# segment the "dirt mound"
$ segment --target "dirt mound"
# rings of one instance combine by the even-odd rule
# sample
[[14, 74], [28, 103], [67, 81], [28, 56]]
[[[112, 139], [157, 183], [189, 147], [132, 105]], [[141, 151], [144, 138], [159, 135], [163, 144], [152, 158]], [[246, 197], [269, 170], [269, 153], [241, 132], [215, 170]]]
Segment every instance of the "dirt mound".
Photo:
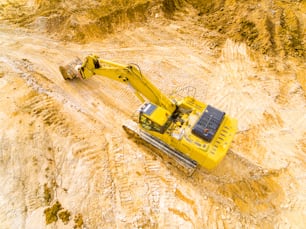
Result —
[[195, 0], [191, 0], [191, 3], [198, 9], [201, 16], [201, 23], [209, 29], [218, 31], [224, 39], [229, 37], [234, 40], [240, 42], [246, 42], [248, 46], [265, 54], [278, 54], [282, 56], [297, 56], [301, 57], [305, 56], [305, 48], [303, 28], [305, 27], [305, 17], [306, 5], [305, 1], [240, 1], [230, 0], [208, 1], [203, 2]]
[[104, 38], [106, 34], [124, 29], [128, 29], [132, 24], [136, 24], [140, 22], [145, 22], [150, 17], [154, 17], [154, 11], [161, 11], [168, 8], [162, 7], [163, 1], [138, 0], [132, 1], [117, 0], [111, 1], [93, 1], [89, 0], [80, 2], [75, 0], [67, 1], [62, 0], [46, 1], [37, 0], [35, 1], [18, 1], [6, 3], [2, 3], [2, 12], [0, 11], [4, 18], [9, 21], [25, 27], [34, 28], [53, 34], [54, 36], [63, 40], [81, 42], [87, 40], [99, 39]]
[[60, 0], [48, 1], [34, 0], [26, 0], [22, 1], [4, 2], [0, 11], [4, 18], [14, 23], [48, 32], [63, 40], [81, 42], [87, 40], [99, 39], [104, 38], [106, 34], [125, 29], [129, 29], [137, 24], [142, 23], [160, 16], [168, 18], [172, 18], [178, 10], [188, 14], [187, 6], [195, 8], [198, 12], [198, 23], [203, 26], [215, 32], [214, 40], [218, 46], [222, 46], [227, 38], [239, 42], [244, 42], [254, 50], [258, 51], [264, 54], [286, 56], [305, 57], [305, 44], [304, 39], [305, 17], [306, 5], [305, 1], [282, 1], [278, 0], [268, 1], [246, 1], [224, 0], [213, 1], [185, 0], [157, 0], [159, 1], [145, 0], [123, 1], [124, 0], [103, 1], [99, 2], [90, 0], [80, 2], [75, 0], [66, 1]]

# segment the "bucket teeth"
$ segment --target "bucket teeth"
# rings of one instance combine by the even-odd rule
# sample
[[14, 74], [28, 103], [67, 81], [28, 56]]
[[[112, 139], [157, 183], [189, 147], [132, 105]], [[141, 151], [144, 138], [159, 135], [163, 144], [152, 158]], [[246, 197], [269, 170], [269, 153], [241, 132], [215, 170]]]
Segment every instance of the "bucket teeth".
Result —
[[68, 64], [64, 66], [60, 66], [59, 69], [62, 75], [65, 80], [71, 80], [77, 78], [82, 78], [80, 73], [78, 72], [77, 67], [82, 65], [82, 63], [80, 59], [78, 58]]

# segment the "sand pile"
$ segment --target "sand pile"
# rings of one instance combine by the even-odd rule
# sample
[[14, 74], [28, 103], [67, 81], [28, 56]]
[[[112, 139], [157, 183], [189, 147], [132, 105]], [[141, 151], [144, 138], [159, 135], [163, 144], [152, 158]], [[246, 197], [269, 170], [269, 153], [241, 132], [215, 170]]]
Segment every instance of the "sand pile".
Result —
[[217, 45], [222, 46], [226, 39], [230, 38], [238, 42], [244, 42], [254, 50], [258, 51], [264, 54], [283, 56], [305, 57], [305, 20], [306, 5], [305, 1], [283, 1], [279, 0], [269, 1], [237, 1], [231, 0], [205, 1], [191, 0], [187, 1], [183, 0], [161, 0], [155, 1], [143, 0], [125, 1], [121, 0], [107, 1], [93, 1], [89, 0], [80, 2], [73, 0], [68, 1], [62, 0], [52, 1], [25, 0], [21, 1], [13, 1], [1, 3], [2, 7], [1, 13], [3, 18], [19, 25], [49, 32], [58, 38], [69, 41], [81, 41], [105, 38], [106, 34], [136, 26], [160, 16], [172, 19], [176, 11], [184, 11], [187, 6], [195, 8], [200, 16], [198, 23], [211, 30], [216, 32], [214, 37], [208, 37], [214, 39]]

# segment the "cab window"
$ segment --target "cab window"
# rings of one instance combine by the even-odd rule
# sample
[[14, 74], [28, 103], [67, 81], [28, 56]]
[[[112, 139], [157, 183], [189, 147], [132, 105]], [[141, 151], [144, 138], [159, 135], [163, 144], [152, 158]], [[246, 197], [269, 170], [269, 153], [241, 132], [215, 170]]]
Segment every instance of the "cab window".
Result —
[[163, 128], [159, 125], [148, 118], [146, 116], [142, 115], [141, 115], [139, 120], [141, 125], [142, 125], [142, 127], [148, 130], [160, 132], [158, 133], [161, 133], [163, 132]]

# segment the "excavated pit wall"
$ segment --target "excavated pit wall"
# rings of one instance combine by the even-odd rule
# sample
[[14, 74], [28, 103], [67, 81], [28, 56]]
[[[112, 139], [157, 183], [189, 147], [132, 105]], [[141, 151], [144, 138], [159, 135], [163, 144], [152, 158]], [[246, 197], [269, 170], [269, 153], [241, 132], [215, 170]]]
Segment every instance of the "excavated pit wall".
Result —
[[83, 42], [96, 39], [103, 39], [110, 33], [134, 27], [160, 16], [175, 19], [175, 12], [182, 11], [187, 13], [186, 8], [191, 7], [195, 9], [200, 17], [197, 23], [202, 26], [216, 32], [215, 37], [209, 37], [215, 40], [217, 46], [222, 46], [228, 37], [237, 42], [244, 42], [254, 50], [264, 54], [281, 56], [282, 57], [291, 56], [299, 58], [305, 58], [305, 20], [306, 5], [305, 1], [283, 1], [279, 0], [267, 1], [246, 1], [224, 0], [213, 1], [183, 0], [161, 0], [155, 1], [143, 0], [125, 1], [119, 0], [98, 2], [89, 0], [80, 2], [72, 0], [44, 1], [32, 1], [16, 1], [4, 2], [0, 11], [3, 18], [20, 25], [46, 31], [56, 37], [66, 41], [74, 41]]

